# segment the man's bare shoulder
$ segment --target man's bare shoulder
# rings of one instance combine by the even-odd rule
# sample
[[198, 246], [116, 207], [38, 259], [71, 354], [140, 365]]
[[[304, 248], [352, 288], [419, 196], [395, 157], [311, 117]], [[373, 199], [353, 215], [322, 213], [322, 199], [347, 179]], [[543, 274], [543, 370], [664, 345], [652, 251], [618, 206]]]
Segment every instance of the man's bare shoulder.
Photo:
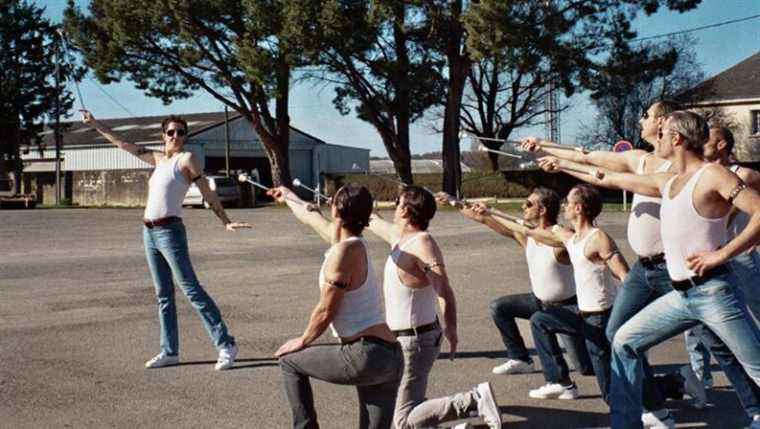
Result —
[[744, 182], [748, 185], [756, 189], [760, 188], [760, 172], [746, 167], [740, 167], [736, 173], [739, 177]]

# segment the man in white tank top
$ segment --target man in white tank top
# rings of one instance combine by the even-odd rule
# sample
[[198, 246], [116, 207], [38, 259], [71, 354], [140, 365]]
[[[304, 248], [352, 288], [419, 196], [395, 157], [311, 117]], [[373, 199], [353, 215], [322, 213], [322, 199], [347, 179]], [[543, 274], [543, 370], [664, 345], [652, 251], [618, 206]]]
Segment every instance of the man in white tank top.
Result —
[[[610, 342], [621, 325], [648, 304], [671, 291], [671, 282], [664, 257], [659, 215], [661, 198], [634, 193], [634, 201], [628, 225], [628, 241], [638, 256], [617, 297], [607, 329], [607, 336]], [[527, 150], [535, 151], [539, 149], [554, 156], [541, 159], [539, 163], [547, 171], [554, 172], [557, 168], [572, 176], [595, 185], [616, 188], [608, 182], [597, 179], [595, 174], [602, 170], [638, 174], [651, 174], [669, 171], [671, 161], [641, 150], [634, 150], [620, 153], [601, 151], [587, 153], [543, 147], [538, 139], [527, 139], [522, 146]], [[660, 427], [674, 427], [675, 419], [665, 406], [666, 396], [678, 399], [685, 393], [694, 398], [696, 407], [704, 407], [707, 400], [704, 387], [689, 366], [683, 367], [681, 373], [655, 377], [645, 356], [642, 362], [644, 374], [643, 385], [644, 409], [650, 411], [641, 415], [645, 426]], [[733, 386], [747, 414], [753, 416], [760, 414], [760, 392], [723, 341], [710, 330], [703, 330], [701, 337], [702, 343], [708, 346]], [[663, 100], [650, 106], [639, 121], [642, 139], [656, 147], [660, 129], [667, 115], [679, 109], [678, 104]], [[598, 168], [589, 169], [590, 165]]]
[[[319, 212], [308, 209], [308, 205], [285, 187], [270, 190], [269, 194], [279, 202], [286, 203], [298, 220], [311, 227], [331, 246], [326, 253], [319, 277], [320, 299], [312, 312], [303, 334], [284, 343], [275, 353], [282, 371], [284, 388], [291, 408], [294, 429], [310, 429], [319, 427], [310, 380], [314, 378], [335, 384], [355, 386], [359, 401], [359, 429], [389, 429], [392, 424], [395, 400], [403, 368], [403, 360], [399, 345], [383, 318], [381, 293], [362, 233], [369, 222], [373, 201], [369, 191], [363, 186], [349, 184], [340, 188], [333, 197], [331, 207], [332, 221], [325, 218]], [[328, 325], [341, 344], [312, 344], [327, 330]]]
[[[436, 211], [436, 203], [432, 194], [424, 188], [408, 185], [402, 189], [396, 203], [393, 222], [386, 221], [374, 214], [369, 229], [393, 247], [386, 263], [383, 284], [387, 322], [401, 344], [404, 360], [404, 370], [396, 403], [394, 421], [396, 429], [406, 429], [436, 427], [443, 422], [470, 417], [471, 412], [477, 412], [491, 429], [501, 428], [501, 416], [489, 383], [481, 383], [470, 391], [435, 399], [426, 400], [428, 378], [433, 365], [439, 355], [442, 337], [446, 337], [450, 347], [450, 358], [454, 358], [458, 342], [457, 333], [456, 301], [448, 280], [442, 254], [435, 240], [426, 230]], [[439, 323], [436, 312], [440, 303], [443, 327]]]
[[126, 151], [155, 168], [149, 181], [148, 201], [144, 213], [143, 239], [148, 263], [153, 279], [158, 302], [160, 326], [160, 353], [145, 363], [146, 368], [156, 368], [177, 364], [179, 360], [179, 341], [174, 293], [174, 279], [199, 314], [207, 331], [219, 353], [215, 369], [223, 370], [231, 367], [237, 354], [235, 339], [229, 333], [216, 304], [199, 283], [191, 264], [184, 225], [181, 218], [182, 210], [181, 204], [191, 183], [195, 182], [205, 199], [228, 231], [251, 227], [246, 223], [234, 223], [228, 218], [215, 192], [210, 189], [197, 159], [192, 152], [182, 151], [189, 131], [186, 123], [181, 117], [171, 116], [162, 122], [162, 136], [165, 146], [163, 152], [155, 151], [122, 140], [108, 128], [97, 121], [89, 111], [82, 110], [83, 122], [90, 125], [115, 146]]
[[[663, 126], [655, 148], [657, 156], [672, 161], [677, 174], [665, 173], [642, 175], [603, 171], [602, 184], [656, 197], [662, 197], [661, 230], [667, 268], [675, 290], [651, 303], [623, 325], [616, 334], [613, 343], [612, 423], [614, 428], [636, 427], [637, 413], [641, 413], [641, 358], [647, 349], [700, 323], [722, 338], [756, 386], [760, 381], [760, 331], [749, 318], [741, 295], [734, 292], [739, 280], [727, 266], [727, 261], [755, 246], [760, 238], [760, 194], [743, 183], [739, 177], [723, 166], [706, 162], [702, 159], [703, 147], [708, 138], [709, 130], [703, 118], [691, 112], [678, 111], [671, 114]], [[732, 206], [749, 214], [750, 220], [742, 232], [727, 242], [726, 221]]]
[[[534, 313], [548, 306], [562, 306], [577, 310], [577, 301], [572, 268], [566, 249], [544, 245], [520, 232], [513, 231], [501, 222], [501, 218], [491, 215], [488, 207], [480, 203], [471, 206], [461, 206], [460, 211], [465, 217], [485, 225], [502, 236], [513, 238], [525, 251], [532, 293], [505, 295], [490, 302], [491, 317], [499, 331], [507, 353], [508, 361], [493, 368], [493, 374], [513, 374], [535, 372], [535, 366], [529, 354], [516, 322], [517, 318], [529, 320]], [[543, 229], [549, 229], [556, 225], [560, 207], [560, 197], [555, 191], [545, 188], [536, 188], [526, 199], [522, 206], [524, 220]], [[573, 366], [584, 375], [593, 375], [593, 368], [583, 338], [561, 334], [559, 338], [567, 350]], [[448, 204], [450, 199], [448, 195], [442, 193], [438, 198], [441, 203]]]
[[[760, 191], [760, 172], [731, 163], [734, 144], [734, 136], [730, 129], [717, 125], [710, 127], [709, 140], [704, 144], [703, 156], [706, 161], [714, 162], [727, 167], [739, 177], [743, 182], [757, 191]], [[740, 286], [748, 309], [756, 324], [760, 319], [760, 296], [755, 289], [760, 282], [760, 255], [756, 246], [746, 252], [736, 256], [730, 262], [731, 268], [741, 281]], [[701, 342], [702, 325], [685, 331], [685, 340], [692, 369], [708, 389], [713, 382], [710, 366], [710, 353], [707, 347]], [[729, 238], [733, 238], [744, 229], [749, 221], [749, 216], [745, 213], [732, 209], [728, 225]]]
[[593, 226], [602, 209], [601, 195], [595, 188], [585, 184], [575, 186], [567, 196], [563, 216], [572, 224], [573, 230], [557, 225], [550, 230], [538, 228], [529, 229], [513, 223], [512, 229], [524, 231], [527, 235], [548, 245], [566, 248], [573, 266], [578, 304], [578, 312], [561, 307], [546, 308], [531, 316], [531, 329], [547, 383], [541, 387], [530, 391], [529, 396], [538, 399], [574, 399], [577, 395], [577, 387], [570, 378], [568, 368], [554, 334], [561, 333], [584, 338], [603, 399], [608, 402], [608, 394], [610, 367], [610, 344], [605, 335], [605, 331], [619, 283], [615, 279], [622, 281], [628, 273], [628, 266], [613, 239], [608, 234]]

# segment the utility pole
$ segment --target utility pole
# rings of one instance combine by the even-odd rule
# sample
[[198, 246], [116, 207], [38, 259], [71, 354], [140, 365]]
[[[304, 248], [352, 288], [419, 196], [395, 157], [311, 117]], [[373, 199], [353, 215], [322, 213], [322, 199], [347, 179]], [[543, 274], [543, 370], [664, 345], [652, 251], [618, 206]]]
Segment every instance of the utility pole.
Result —
[[60, 120], [60, 110], [61, 104], [60, 95], [61, 91], [60, 86], [60, 66], [59, 66], [61, 59], [61, 42], [60, 39], [56, 45], [55, 81], [56, 88], [55, 117], [55, 128], [54, 132], [55, 148], [55, 203], [57, 207], [61, 202], [60, 176], [61, 170], [60, 161], [61, 143]]
[[229, 127], [229, 115], [228, 108], [225, 104], [225, 164], [226, 168], [225, 169], [227, 177], [230, 177], [230, 150]]

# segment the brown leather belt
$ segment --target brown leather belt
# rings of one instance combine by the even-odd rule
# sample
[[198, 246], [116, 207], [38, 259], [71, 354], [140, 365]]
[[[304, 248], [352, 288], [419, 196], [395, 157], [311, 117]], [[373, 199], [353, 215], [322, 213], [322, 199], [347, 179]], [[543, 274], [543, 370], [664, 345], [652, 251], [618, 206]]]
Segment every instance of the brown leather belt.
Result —
[[143, 220], [144, 225], [148, 228], [151, 228], [163, 226], [182, 221], [181, 217], [174, 216], [165, 217], [153, 220]]
[[712, 278], [718, 275], [728, 274], [730, 271], [725, 264], [715, 267], [707, 272], [702, 276], [696, 276], [680, 281], [672, 281], [672, 288], [679, 291], [686, 291], [694, 287], [700, 286], [708, 281]]
[[414, 328], [400, 330], [396, 330], [392, 331], [396, 337], [403, 336], [416, 336], [420, 334], [435, 330], [435, 329], [439, 329], [440, 326], [438, 320], [434, 321], [434, 322]]

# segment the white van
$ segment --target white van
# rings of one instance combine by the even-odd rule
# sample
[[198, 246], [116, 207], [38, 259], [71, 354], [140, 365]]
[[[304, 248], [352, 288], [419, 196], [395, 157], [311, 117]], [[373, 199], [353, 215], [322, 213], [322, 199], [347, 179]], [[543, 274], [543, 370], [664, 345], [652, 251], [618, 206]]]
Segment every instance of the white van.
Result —
[[[235, 206], [239, 205], [240, 199], [240, 191], [237, 183], [233, 178], [224, 176], [206, 176], [210, 189], [216, 191], [220, 201], [224, 206]], [[208, 203], [204, 200], [198, 187], [193, 183], [189, 189], [182, 204], [185, 206], [202, 206], [209, 208]]]

